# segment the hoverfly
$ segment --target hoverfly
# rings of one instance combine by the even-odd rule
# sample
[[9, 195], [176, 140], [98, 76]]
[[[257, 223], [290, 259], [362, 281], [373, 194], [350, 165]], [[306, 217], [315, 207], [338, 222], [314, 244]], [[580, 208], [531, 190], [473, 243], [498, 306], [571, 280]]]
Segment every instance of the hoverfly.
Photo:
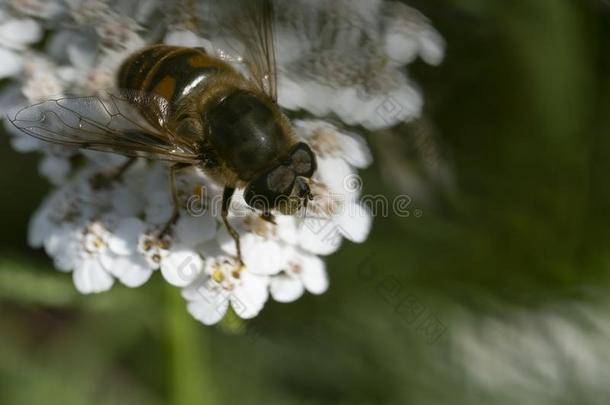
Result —
[[247, 78], [225, 60], [208, 54], [204, 49], [156, 45], [137, 51], [125, 60], [119, 70], [117, 80], [118, 94], [109, 94], [107, 99], [98, 96], [69, 98], [48, 101], [22, 109], [10, 121], [23, 132], [42, 140], [90, 150], [112, 152], [135, 158], [139, 157], [171, 162], [170, 172], [174, 207], [173, 215], [165, 229], [175, 224], [179, 214], [175, 177], [178, 170], [197, 165], [224, 188], [222, 206], [222, 220], [236, 244], [238, 257], [241, 262], [239, 236], [227, 220], [230, 201], [237, 188], [244, 188], [245, 202], [268, 220], [272, 220], [271, 210], [275, 209], [289, 198], [298, 200], [298, 206], [304, 206], [312, 197], [308, 183], [316, 169], [316, 157], [308, 145], [298, 141], [287, 118], [277, 104], [276, 69], [273, 32], [273, 10], [271, 0], [245, 0], [232, 3], [240, 8], [239, 18], [232, 21], [231, 31], [245, 47], [244, 61], [249, 73]]

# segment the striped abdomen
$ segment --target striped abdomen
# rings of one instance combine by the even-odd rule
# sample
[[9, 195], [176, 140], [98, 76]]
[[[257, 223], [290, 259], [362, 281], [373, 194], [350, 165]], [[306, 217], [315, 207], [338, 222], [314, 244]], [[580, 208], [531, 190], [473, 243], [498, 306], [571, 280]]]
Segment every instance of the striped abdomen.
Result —
[[179, 102], [186, 96], [190, 95], [195, 88], [205, 87], [210, 78], [221, 73], [235, 72], [230, 66], [219, 59], [209, 56], [203, 49], [195, 48], [178, 47], [162, 45], [156, 45], [144, 49], [132, 55], [124, 62], [119, 71], [118, 86], [122, 89], [131, 89], [154, 94], [162, 97], [172, 105]]

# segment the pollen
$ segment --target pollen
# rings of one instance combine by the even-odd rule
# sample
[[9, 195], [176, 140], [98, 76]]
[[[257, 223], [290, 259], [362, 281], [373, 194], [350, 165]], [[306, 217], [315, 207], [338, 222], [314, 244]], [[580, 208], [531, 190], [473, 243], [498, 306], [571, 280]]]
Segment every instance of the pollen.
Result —
[[163, 250], [169, 250], [170, 246], [170, 242], [168, 240], [164, 239], [162, 240], [160, 240], [158, 244], [159, 248]]
[[215, 266], [215, 268], [213, 272], [212, 273], [212, 278], [215, 282], [220, 283], [221, 283], [225, 280], [225, 276], [218, 266]]
[[100, 249], [104, 247], [105, 246], [104, 242], [101, 238], [97, 237], [96, 237], [93, 242], [93, 244], [95, 248]]
[[107, 246], [106, 242], [106, 238], [108, 235], [108, 233], [101, 224], [97, 223], [93, 223], [83, 230], [82, 235], [82, 245], [85, 251], [92, 254], [96, 254], [104, 251]]
[[244, 266], [240, 265], [239, 265], [233, 270], [232, 274], [233, 278], [238, 279], [242, 278], [241, 277], [241, 274], [244, 270]]
[[292, 272], [296, 274], [300, 274], [302, 271], [303, 270], [301, 265], [297, 264], [293, 264], [291, 267]]
[[270, 235], [273, 231], [271, 227], [269, 222], [265, 220], [260, 217], [248, 217], [244, 220], [244, 224], [249, 231], [261, 237], [266, 237]]
[[143, 246], [143, 250], [147, 252], [151, 250], [153, 247], [153, 241], [149, 239], [149, 240], [144, 241]]
[[341, 153], [342, 149], [338, 139], [337, 132], [330, 128], [323, 127], [316, 129], [312, 135], [311, 142], [314, 147], [323, 155], [335, 155]]

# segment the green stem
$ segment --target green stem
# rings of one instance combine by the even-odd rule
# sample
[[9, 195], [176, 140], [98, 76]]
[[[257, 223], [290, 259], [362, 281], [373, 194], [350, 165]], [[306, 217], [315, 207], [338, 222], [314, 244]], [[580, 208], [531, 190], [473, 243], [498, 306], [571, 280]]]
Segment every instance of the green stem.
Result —
[[184, 299], [180, 295], [179, 290], [174, 287], [167, 285], [166, 290], [167, 307], [166, 312], [166, 329], [168, 364], [168, 373], [170, 377], [169, 397], [171, 405], [190, 405], [194, 404], [209, 405], [214, 405], [219, 403], [216, 398], [215, 387], [213, 380], [212, 362], [209, 344], [207, 340], [207, 330], [189, 315], [186, 308]]

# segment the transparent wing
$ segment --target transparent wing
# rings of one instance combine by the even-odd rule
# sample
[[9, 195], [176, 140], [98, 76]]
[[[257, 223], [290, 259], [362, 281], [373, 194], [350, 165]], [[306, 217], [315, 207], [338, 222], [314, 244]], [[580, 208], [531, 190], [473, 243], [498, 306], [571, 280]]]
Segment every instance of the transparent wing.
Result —
[[[166, 102], [161, 99], [132, 93], [119, 96], [108, 93], [100, 96], [84, 97], [68, 97], [45, 101], [19, 110], [13, 117], [7, 117], [13, 125], [25, 133], [41, 140], [79, 148], [116, 153], [128, 156], [196, 164], [198, 155], [193, 146], [183, 142], [165, 127], [164, 115], [167, 110]], [[143, 116], [137, 106], [149, 102], [147, 118]]]
[[275, 101], [277, 100], [277, 78], [276, 57], [274, 43], [274, 9], [272, 0], [224, 0], [220, 2], [207, 1], [202, 3], [200, 10], [204, 33], [213, 36], [220, 48], [225, 48], [229, 57], [236, 54], [241, 61], [246, 64], [253, 79], [261, 90]]
[[303, 86], [319, 84], [334, 89], [355, 88], [361, 100], [379, 96], [386, 96], [402, 86], [406, 88], [407, 80], [401, 67], [420, 53], [423, 59], [434, 64], [434, 55], [443, 53], [439, 47], [442, 40], [422, 15], [401, 2], [338, 0], [174, 0], [196, 15], [195, 31], [210, 41], [216, 49], [221, 51], [221, 58], [234, 62], [243, 61], [259, 88], [277, 101], [277, 73], [293, 82], [307, 81]]
[[277, 45], [281, 52], [280, 58], [282, 73], [295, 73], [301, 77], [307, 77], [332, 87], [340, 85], [334, 81], [338, 79], [344, 84], [355, 84], [367, 77], [375, 76], [384, 63], [378, 57], [382, 54], [383, 38], [382, 17], [377, 18], [384, 13], [382, 2], [339, 0], [330, 1], [318, 0], [274, 0], [274, 8], [277, 21], [276, 27]]

